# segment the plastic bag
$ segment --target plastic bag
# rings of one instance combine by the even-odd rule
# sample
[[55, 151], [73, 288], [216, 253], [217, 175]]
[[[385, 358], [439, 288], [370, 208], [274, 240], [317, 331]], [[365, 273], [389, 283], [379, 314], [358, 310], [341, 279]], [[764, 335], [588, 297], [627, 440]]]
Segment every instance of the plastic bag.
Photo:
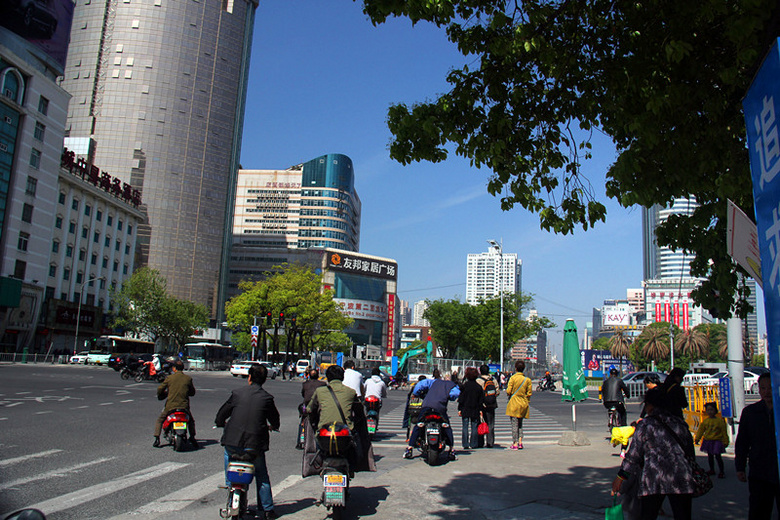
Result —
[[478, 426], [477, 431], [478, 435], [487, 435], [489, 432], [489, 426], [487, 422], [482, 422], [478, 424]]
[[613, 496], [613, 506], [606, 508], [605, 513], [605, 520], [623, 520], [623, 508], [622, 504], [617, 504], [617, 496]]
[[620, 427], [613, 427], [611, 435], [611, 442], [614, 447], [619, 444], [623, 445], [627, 445], [629, 442], [629, 440], [633, 435], [635, 431], [635, 427], [631, 426], [624, 426]]

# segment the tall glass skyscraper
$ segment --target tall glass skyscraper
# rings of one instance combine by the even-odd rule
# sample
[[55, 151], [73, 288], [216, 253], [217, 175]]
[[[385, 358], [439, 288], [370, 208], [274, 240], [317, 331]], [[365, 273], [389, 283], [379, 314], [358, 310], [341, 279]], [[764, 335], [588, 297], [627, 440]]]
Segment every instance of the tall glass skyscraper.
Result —
[[662, 247], [657, 245], [655, 231], [657, 227], [668, 219], [671, 214], [692, 215], [698, 204], [694, 198], [676, 198], [669, 207], [663, 207], [655, 204], [651, 209], [643, 208], [643, 278], [647, 280], [690, 279], [690, 262], [693, 258], [693, 254], [673, 250], [667, 246]]
[[76, 6], [63, 86], [72, 95], [66, 127], [66, 144], [68, 148], [140, 190], [148, 222], [139, 229], [140, 262], [160, 271], [174, 296], [207, 305], [213, 316], [219, 315], [225, 285], [219, 274], [228, 257], [243, 118], [256, 0], [79, 0]]

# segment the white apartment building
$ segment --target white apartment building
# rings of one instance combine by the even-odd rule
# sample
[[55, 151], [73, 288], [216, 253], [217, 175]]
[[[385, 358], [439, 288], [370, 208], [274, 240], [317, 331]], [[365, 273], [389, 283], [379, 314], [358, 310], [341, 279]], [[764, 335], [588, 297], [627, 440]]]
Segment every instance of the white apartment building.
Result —
[[474, 306], [481, 300], [499, 296], [501, 292], [508, 293], [520, 293], [521, 289], [522, 262], [515, 253], [505, 253], [501, 256], [495, 248], [491, 248], [488, 252], [467, 255], [467, 275], [466, 302]]
[[428, 307], [428, 303], [424, 300], [416, 301], [413, 307], [412, 318], [412, 325], [420, 327], [430, 327], [429, 321], [423, 317], [424, 313]]

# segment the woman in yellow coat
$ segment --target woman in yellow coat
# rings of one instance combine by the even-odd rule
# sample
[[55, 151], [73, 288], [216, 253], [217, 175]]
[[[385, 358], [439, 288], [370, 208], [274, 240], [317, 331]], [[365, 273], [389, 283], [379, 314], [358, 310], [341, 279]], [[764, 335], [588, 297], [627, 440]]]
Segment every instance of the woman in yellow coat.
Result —
[[529, 417], [529, 400], [532, 394], [532, 380], [524, 375], [525, 363], [522, 359], [515, 362], [516, 373], [510, 379], [507, 386], [507, 395], [510, 397], [507, 405], [506, 413], [510, 418], [512, 425], [512, 434], [513, 442], [510, 449], [515, 450], [523, 449], [522, 439], [523, 435], [522, 423], [524, 419]]

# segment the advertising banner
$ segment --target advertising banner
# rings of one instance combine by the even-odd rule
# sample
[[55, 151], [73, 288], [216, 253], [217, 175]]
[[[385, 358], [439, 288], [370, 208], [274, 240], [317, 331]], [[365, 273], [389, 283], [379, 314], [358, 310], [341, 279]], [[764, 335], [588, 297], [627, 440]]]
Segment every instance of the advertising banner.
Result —
[[395, 294], [388, 294], [387, 317], [387, 334], [386, 355], [388, 360], [393, 355], [395, 334], [394, 328], [395, 320], [394, 322], [395, 308]]
[[0, 24], [25, 39], [56, 63], [59, 67], [60, 76], [64, 71], [74, 8], [74, 0], [3, 0], [0, 4]]
[[334, 301], [342, 307], [342, 312], [346, 315], [354, 319], [364, 319], [376, 321], [385, 321], [387, 314], [387, 307], [381, 303], [371, 301], [352, 299], [334, 298]]
[[[755, 77], [743, 102], [743, 111], [745, 115], [756, 218], [765, 304], [765, 312], [768, 341], [767, 350], [772, 378], [772, 394], [778, 397], [780, 389], [780, 313], [780, 175], [780, 136], [778, 132], [777, 108], [780, 101], [780, 51], [776, 40]], [[780, 446], [780, 406], [774, 406], [776, 445]]]
[[621, 365], [623, 373], [634, 371], [634, 367], [631, 361], [627, 358], [620, 359], [613, 356], [609, 350], [582, 350], [580, 353], [585, 372], [588, 377], [607, 377], [609, 370], [614, 367], [620, 371]]
[[355, 254], [343, 252], [331, 253], [328, 256], [328, 262], [327, 269], [343, 272], [348, 272], [386, 279], [393, 280], [397, 280], [397, 264], [393, 262], [359, 256]]

